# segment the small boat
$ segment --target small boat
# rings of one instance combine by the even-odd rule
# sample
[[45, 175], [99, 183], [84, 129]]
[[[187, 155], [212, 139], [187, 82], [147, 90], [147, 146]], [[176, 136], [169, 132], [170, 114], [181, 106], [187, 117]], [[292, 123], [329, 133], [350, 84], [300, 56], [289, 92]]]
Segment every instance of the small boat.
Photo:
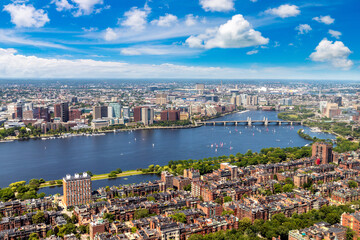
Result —
[[280, 142], [280, 140], [278, 139], [276, 139], [276, 142]]
[[152, 146], [154, 149], [155, 144], [153, 142]]

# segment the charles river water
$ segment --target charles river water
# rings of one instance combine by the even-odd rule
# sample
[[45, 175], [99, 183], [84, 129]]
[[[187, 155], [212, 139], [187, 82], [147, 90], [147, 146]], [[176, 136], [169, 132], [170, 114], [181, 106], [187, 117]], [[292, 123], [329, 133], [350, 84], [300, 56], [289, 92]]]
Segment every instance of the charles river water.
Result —
[[[0, 187], [5, 187], [10, 183], [23, 180], [27, 181], [34, 178], [42, 178], [46, 180], [61, 179], [67, 174], [72, 174], [89, 170], [95, 174], [107, 173], [118, 168], [125, 170], [130, 170], [147, 167], [152, 164], [165, 165], [171, 160], [196, 159], [240, 153], [246, 153], [247, 150], [258, 151], [263, 148], [274, 147], [289, 147], [302, 146], [311, 143], [298, 135], [297, 131], [302, 128], [310, 135], [325, 139], [332, 139], [336, 137], [329, 134], [311, 132], [309, 128], [302, 126], [293, 126], [285, 125], [279, 126], [271, 125], [267, 127], [262, 125], [255, 125], [251, 127], [245, 126], [207, 126], [185, 129], [177, 129], [141, 130], [106, 134], [105, 136], [98, 136], [88, 137], [84, 136], [61, 139], [16, 141], [8, 143], [0, 143]], [[249, 112], [231, 114], [217, 119], [218, 121], [235, 120], [246, 120], [249, 116], [254, 120], [261, 120], [265, 117], [271, 120], [278, 120], [277, 112], [269, 111], [247, 111]], [[154, 175], [140, 175], [112, 180], [93, 181], [93, 189], [104, 186], [144, 182], [159, 179]], [[62, 187], [40, 189], [40, 191], [49, 194], [62, 193]]]

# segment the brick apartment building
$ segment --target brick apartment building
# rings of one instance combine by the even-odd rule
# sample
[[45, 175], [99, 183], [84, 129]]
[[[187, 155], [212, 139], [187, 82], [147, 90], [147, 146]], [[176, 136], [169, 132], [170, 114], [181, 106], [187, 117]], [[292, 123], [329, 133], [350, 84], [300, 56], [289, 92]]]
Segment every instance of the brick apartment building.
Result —
[[358, 239], [356, 238], [360, 236], [360, 211], [353, 213], [343, 213], [341, 216], [341, 225], [345, 227], [347, 227], [351, 229], [355, 232], [355, 236], [354, 239]]
[[64, 205], [68, 207], [90, 203], [92, 199], [91, 192], [92, 191], [91, 178], [87, 173], [83, 173], [82, 175], [78, 174], [73, 175], [75, 176], [67, 175], [63, 179], [63, 201]]
[[319, 159], [320, 161], [320, 162], [316, 164], [327, 164], [331, 162], [333, 162], [332, 149], [332, 145], [329, 143], [319, 142], [315, 142], [312, 146], [312, 157]]

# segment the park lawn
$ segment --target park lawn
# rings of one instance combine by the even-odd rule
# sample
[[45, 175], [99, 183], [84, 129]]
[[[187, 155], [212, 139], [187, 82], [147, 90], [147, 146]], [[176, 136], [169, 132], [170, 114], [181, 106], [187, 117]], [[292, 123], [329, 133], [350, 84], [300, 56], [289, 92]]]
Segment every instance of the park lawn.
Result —
[[[119, 177], [123, 177], [136, 175], [145, 174], [141, 171], [135, 170], [128, 170], [130, 171], [125, 171], [121, 173], [117, 174], [117, 178]], [[107, 174], [101, 174], [92, 176], [92, 180], [97, 180], [108, 179], [109, 177], [108, 178], [109, 173], [105, 173]]]
[[[117, 174], [116, 178], [129, 176], [145, 174], [150, 174], [148, 173], [143, 173], [142, 171], [134, 170], [128, 170], [130, 171], [125, 171], [121, 173]], [[108, 178], [109, 173], [104, 173], [106, 174], [93, 175], [91, 178], [92, 181], [107, 179], [109, 179], [109, 176]], [[59, 181], [57, 180], [52, 180], [56, 182], [53, 184], [49, 183], [52, 181], [47, 181], [44, 183], [40, 185], [40, 188], [57, 186], [61, 186], [63, 184], [57, 184], [56, 181]]]

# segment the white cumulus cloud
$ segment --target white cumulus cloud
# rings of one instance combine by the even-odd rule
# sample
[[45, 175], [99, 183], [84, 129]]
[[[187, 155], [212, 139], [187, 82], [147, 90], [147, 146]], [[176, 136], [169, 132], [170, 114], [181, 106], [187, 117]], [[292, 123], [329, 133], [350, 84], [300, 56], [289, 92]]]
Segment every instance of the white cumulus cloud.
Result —
[[124, 13], [125, 20], [121, 22], [121, 25], [124, 26], [129, 27], [134, 30], [139, 31], [144, 30], [147, 23], [147, 17], [151, 10], [146, 4], [143, 10], [136, 7], [133, 7], [128, 11]]
[[337, 39], [339, 39], [342, 34], [341, 32], [333, 30], [330, 29], [328, 32], [331, 36]]
[[204, 34], [194, 35], [190, 36], [185, 42], [191, 47], [203, 48], [207, 49], [218, 48], [241, 48], [253, 46], [262, 45], [268, 44], [269, 39], [262, 36], [260, 32], [254, 30], [248, 21], [240, 14], [232, 16], [232, 19], [217, 28], [207, 29]]
[[295, 5], [285, 4], [275, 8], [271, 8], [265, 11], [265, 13], [277, 16], [283, 18], [294, 17], [300, 14], [301, 12], [299, 9], [299, 7]]
[[306, 24], [301, 24], [295, 28], [298, 32], [298, 34], [305, 34], [311, 31], [312, 29], [310, 25]]
[[117, 39], [118, 38], [118, 34], [111, 28], [107, 28], [105, 31], [104, 35], [104, 39], [107, 41], [112, 41]]
[[233, 10], [234, 10], [234, 0], [200, 0], [200, 4], [205, 11], [218, 12], [227, 12]]
[[94, 11], [95, 5], [99, 5], [103, 4], [103, 0], [72, 0], [76, 5], [78, 7], [78, 11], [76, 14], [76, 16], [87, 15], [91, 14]]
[[50, 21], [48, 17], [47, 13], [45, 13], [43, 9], [36, 9], [31, 5], [20, 4], [12, 3], [14, 4], [9, 4], [4, 6], [4, 11], [7, 11], [11, 16], [11, 22], [17, 26], [15, 27], [37, 27], [35, 28], [43, 27], [46, 23]]
[[326, 16], [315, 17], [312, 19], [318, 22], [323, 23], [327, 25], [329, 25], [333, 23], [334, 23], [335, 19], [331, 18], [332, 17], [328, 15]]
[[53, 0], [50, 2], [56, 5], [56, 9], [57, 11], [61, 11], [74, 10], [73, 14], [76, 18], [77, 17], [84, 15], [89, 15], [93, 13], [93, 12], [98, 13], [102, 11], [103, 9], [107, 9], [110, 7], [108, 6], [104, 7], [106, 8], [101, 8], [95, 9], [97, 4], [98, 5], [102, 5], [103, 4], [103, 0]]
[[50, 3], [52, 3], [56, 5], [56, 10], [58, 11], [62, 11], [69, 10], [74, 8], [75, 7], [66, 0], [54, 0]]
[[197, 24], [198, 20], [199, 17], [197, 16], [192, 15], [194, 14], [188, 14], [187, 16], [186, 14], [185, 21], [185, 25], [188, 26], [193, 26]]
[[178, 20], [177, 16], [170, 14], [166, 13], [164, 16], [160, 16], [159, 19], [158, 19], [151, 21], [152, 24], [157, 25], [163, 27], [169, 27], [178, 22]]
[[310, 56], [311, 60], [318, 62], [326, 62], [330, 63], [335, 67], [346, 69], [348, 69], [353, 65], [352, 61], [348, 59], [349, 55], [352, 53], [350, 49], [344, 45], [344, 43], [340, 41], [335, 41], [335, 42], [327, 40], [325, 37], [318, 45], [315, 50]]

